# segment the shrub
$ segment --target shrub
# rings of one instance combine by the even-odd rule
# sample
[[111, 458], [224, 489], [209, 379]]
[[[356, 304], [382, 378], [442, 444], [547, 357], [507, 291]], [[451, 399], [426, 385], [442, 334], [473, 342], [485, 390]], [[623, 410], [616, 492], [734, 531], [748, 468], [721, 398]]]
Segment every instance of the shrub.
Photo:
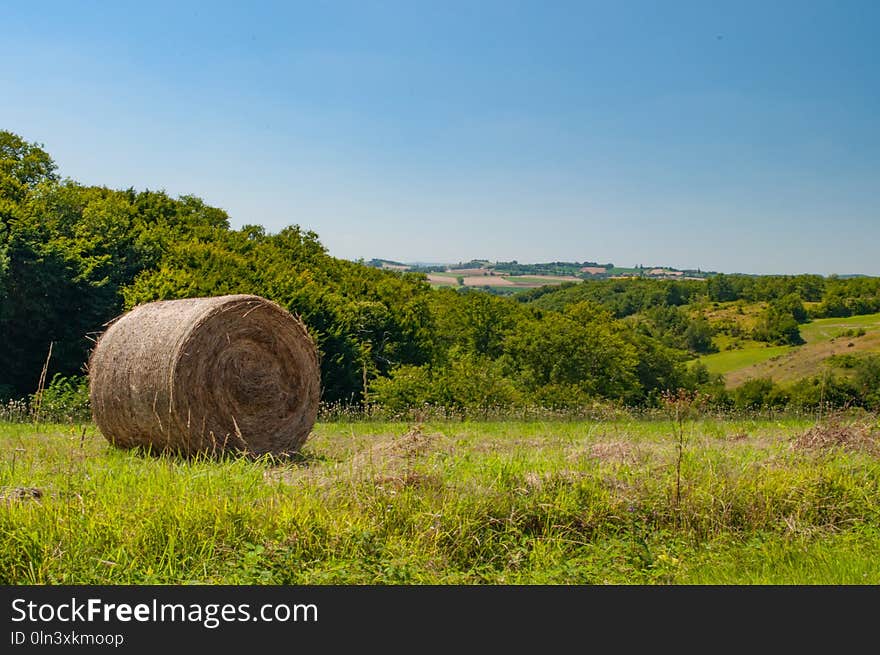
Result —
[[749, 410], [785, 406], [789, 399], [787, 393], [781, 389], [769, 378], [751, 378], [733, 391], [735, 408]]
[[91, 420], [88, 380], [87, 376], [71, 376], [67, 377], [57, 373], [52, 379], [49, 385], [40, 393], [32, 394], [29, 398], [30, 413], [34, 419], [51, 422], [71, 423]]

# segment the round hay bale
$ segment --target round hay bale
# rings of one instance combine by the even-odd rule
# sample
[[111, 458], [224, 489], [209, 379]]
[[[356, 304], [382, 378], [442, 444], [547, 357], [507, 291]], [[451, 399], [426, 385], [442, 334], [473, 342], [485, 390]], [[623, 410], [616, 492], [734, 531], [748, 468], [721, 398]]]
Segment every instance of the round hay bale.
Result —
[[124, 448], [140, 446], [186, 454], [231, 451], [284, 454], [297, 451], [309, 435], [316, 419], [320, 390], [320, 372], [316, 347], [302, 322], [275, 303], [251, 294], [152, 302], [138, 306], [113, 321], [98, 340], [89, 360], [90, 396], [93, 419], [109, 442]]

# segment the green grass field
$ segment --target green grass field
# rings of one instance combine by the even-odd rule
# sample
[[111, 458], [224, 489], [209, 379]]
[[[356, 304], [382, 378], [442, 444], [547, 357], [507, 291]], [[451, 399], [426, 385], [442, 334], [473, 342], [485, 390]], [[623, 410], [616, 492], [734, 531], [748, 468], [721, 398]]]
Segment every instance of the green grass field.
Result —
[[703, 420], [685, 425], [680, 484], [676, 482], [677, 449], [673, 424], [659, 420], [490, 422], [388, 423], [374, 422], [318, 423], [298, 460], [284, 462], [262, 459], [187, 460], [114, 449], [90, 426], [0, 424], [0, 583], [93, 584], [189, 583], [362, 584], [573, 584], [880, 584], [880, 468], [877, 418], [869, 417], [854, 427], [840, 426], [807, 440], [803, 435], [811, 424], [804, 418], [769, 420]]
[[705, 364], [709, 372], [725, 374], [763, 362], [790, 351], [792, 346], [770, 346], [762, 345], [747, 348], [725, 351], [704, 356], [698, 360]]
[[[751, 377], [769, 377], [779, 382], [788, 382], [804, 377], [821, 373], [823, 362], [833, 355], [844, 353], [854, 354], [880, 351], [880, 313], [853, 317], [816, 319], [799, 327], [805, 344], [800, 346], [769, 346], [750, 341], [745, 347], [704, 356], [698, 360], [706, 365], [710, 372], [725, 374], [728, 378], [728, 386], [735, 386]], [[860, 329], [865, 331], [864, 336], [848, 338], [845, 343], [836, 342], [841, 336]], [[729, 338], [719, 340], [726, 345]]]
[[880, 313], [842, 318], [831, 318], [815, 319], [809, 323], [802, 325], [800, 329], [803, 338], [808, 343], [826, 340], [837, 337], [849, 330], [863, 328], [867, 332], [880, 331]]

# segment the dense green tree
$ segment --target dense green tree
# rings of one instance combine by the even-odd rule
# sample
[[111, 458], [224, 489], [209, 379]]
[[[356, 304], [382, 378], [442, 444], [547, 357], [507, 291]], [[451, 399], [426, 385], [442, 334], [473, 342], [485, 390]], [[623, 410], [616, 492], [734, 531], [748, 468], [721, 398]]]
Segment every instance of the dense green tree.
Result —
[[736, 300], [739, 296], [736, 289], [729, 276], [723, 274], [719, 274], [709, 278], [706, 283], [709, 299], [716, 302], [726, 302]]
[[685, 331], [684, 338], [686, 347], [690, 352], [699, 354], [712, 352], [716, 350], [713, 344], [713, 331], [708, 321], [704, 317], [700, 316], [690, 320]]
[[642, 390], [635, 374], [638, 350], [625, 338], [626, 330], [614, 322], [608, 312], [592, 303], [579, 303], [569, 308], [565, 314], [549, 312], [540, 319], [523, 322], [517, 331], [506, 338], [504, 347], [515, 367], [517, 379], [530, 392], [547, 385], [573, 385], [589, 396], [614, 399], [626, 399], [640, 397]]
[[871, 354], [859, 360], [855, 368], [854, 386], [858, 397], [864, 401], [865, 406], [871, 409], [876, 410], [880, 409], [880, 355], [875, 354]]
[[57, 180], [56, 165], [48, 153], [38, 144], [27, 142], [19, 136], [8, 131], [0, 130], [0, 195], [5, 203], [23, 202], [29, 193], [43, 182]]
[[797, 323], [806, 323], [809, 319], [809, 315], [803, 303], [801, 296], [795, 293], [791, 293], [771, 303], [771, 304], [777, 308], [779, 312], [789, 314], [794, 318]]
[[505, 338], [514, 331], [525, 313], [519, 305], [510, 299], [471, 290], [460, 294], [448, 289], [440, 289], [433, 294], [430, 303], [436, 328], [435, 335], [440, 347], [437, 356], [442, 358], [445, 351], [452, 347], [458, 347], [461, 351], [491, 358], [497, 358], [503, 351], [502, 345]]
[[681, 306], [705, 295], [706, 290], [704, 281], [683, 281], [640, 279], [608, 279], [604, 280], [589, 280], [576, 284], [564, 284], [554, 288], [549, 287], [518, 293], [516, 298], [519, 302], [527, 303], [536, 308], [563, 311], [566, 307], [580, 302], [589, 301], [598, 303], [609, 309], [615, 317], [620, 318], [633, 315], [653, 307], [666, 306]]
[[765, 309], [761, 314], [751, 336], [757, 340], [782, 345], [798, 345], [804, 343], [799, 330], [798, 324], [809, 320], [807, 312], [799, 295], [795, 294], [789, 294], [770, 301]]
[[785, 393], [769, 378], [756, 378], [748, 380], [734, 390], [734, 399], [735, 405], [738, 409], [755, 410], [765, 408], [784, 406], [788, 400]]

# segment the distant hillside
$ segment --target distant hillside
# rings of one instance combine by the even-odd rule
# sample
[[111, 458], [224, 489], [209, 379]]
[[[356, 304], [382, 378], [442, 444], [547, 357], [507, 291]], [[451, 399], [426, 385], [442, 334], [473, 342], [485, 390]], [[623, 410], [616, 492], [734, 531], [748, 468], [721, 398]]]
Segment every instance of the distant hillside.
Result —
[[880, 313], [848, 317], [815, 319], [801, 326], [800, 332], [804, 341], [802, 345], [774, 345], [747, 341], [731, 345], [731, 349], [702, 357], [700, 361], [705, 364], [710, 372], [724, 374], [727, 388], [735, 388], [750, 379], [767, 378], [784, 385], [818, 374], [833, 373], [846, 376], [857, 360], [869, 354], [880, 352]]
[[507, 295], [528, 289], [545, 286], [556, 286], [569, 282], [588, 280], [641, 278], [645, 279], [702, 280], [716, 273], [690, 269], [679, 269], [668, 266], [653, 266], [619, 267], [611, 263], [599, 263], [595, 261], [570, 262], [560, 261], [537, 263], [521, 263], [515, 260], [494, 262], [482, 259], [476, 259], [446, 264], [407, 263], [393, 260], [375, 258], [363, 263], [369, 266], [384, 269], [428, 274], [430, 283], [436, 287], [451, 286], [479, 288], [496, 294]]

